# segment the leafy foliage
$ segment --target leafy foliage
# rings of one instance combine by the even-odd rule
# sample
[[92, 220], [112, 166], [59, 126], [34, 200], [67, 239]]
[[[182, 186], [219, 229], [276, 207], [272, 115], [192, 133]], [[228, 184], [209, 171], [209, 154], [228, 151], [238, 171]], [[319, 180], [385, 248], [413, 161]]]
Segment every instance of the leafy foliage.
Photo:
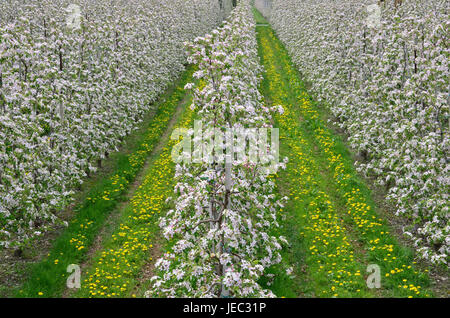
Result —
[[[279, 226], [276, 213], [282, 202], [274, 195], [275, 183], [262, 165], [251, 161], [247, 152], [241, 159], [235, 160], [234, 155], [225, 150], [225, 145], [230, 142], [230, 137], [224, 137], [214, 152], [212, 161], [203, 160], [176, 164], [175, 208], [161, 218], [160, 225], [165, 238], [174, 240], [173, 248], [155, 263], [159, 274], [152, 278], [153, 285], [147, 296], [172, 297], [260, 297], [274, 296], [272, 292], [261, 287], [258, 282], [265, 269], [281, 261], [280, 249], [283, 238], [271, 235], [271, 231]], [[248, 1], [241, 1], [224, 26], [188, 45], [189, 61], [198, 65], [199, 70], [193, 75], [205, 83], [203, 89], [195, 88], [193, 106], [204, 123], [203, 141], [194, 138], [194, 144], [219, 137], [225, 128], [233, 129], [270, 127], [270, 109], [264, 105], [263, 99], [258, 89], [262, 70], [259, 64], [255, 27], [252, 11]], [[246, 141], [233, 146], [236, 151], [246, 143], [259, 142], [246, 135]], [[232, 160], [227, 160], [226, 156], [233, 156]], [[274, 156], [273, 151], [269, 151], [269, 156]], [[284, 165], [277, 163], [277, 168]]]
[[[23, 1], [8, 0], [0, 2], [0, 246], [15, 246], [43, 232], [58, 220], [58, 211], [64, 208], [71, 200], [74, 189], [82, 183], [84, 177], [95, 171], [109, 152], [115, 150], [124, 137], [134, 129], [150, 106], [184, 68], [185, 58], [183, 42], [205, 33], [221, 21], [223, 12], [216, 1], [152, 0], [148, 1], [136, 0], [82, 0], [78, 1], [52, 0], [31, 0]], [[79, 27], [72, 27], [66, 23], [69, 14], [66, 8], [73, 8], [73, 2], [79, 6]]]
[[381, 8], [381, 25], [368, 23], [367, 7], [374, 1], [347, 0], [343, 1], [325, 1], [315, 0], [297, 1], [291, 0], [281, 1], [275, 0], [271, 17], [275, 30], [288, 49], [300, 71], [310, 80], [319, 100], [326, 101], [337, 120], [337, 124], [348, 132], [350, 145], [361, 153], [364, 160], [358, 164], [359, 171], [376, 178], [378, 184], [387, 186], [388, 198], [397, 207], [396, 214], [410, 218], [410, 225], [404, 228], [404, 233], [413, 239], [420, 255], [436, 263], [447, 263], [450, 245], [448, 200], [449, 186], [449, 122], [448, 61], [449, 53], [447, 32], [448, 28], [448, 5], [446, 1], [437, 0], [425, 1], [406, 1], [399, 6], [385, 5]]

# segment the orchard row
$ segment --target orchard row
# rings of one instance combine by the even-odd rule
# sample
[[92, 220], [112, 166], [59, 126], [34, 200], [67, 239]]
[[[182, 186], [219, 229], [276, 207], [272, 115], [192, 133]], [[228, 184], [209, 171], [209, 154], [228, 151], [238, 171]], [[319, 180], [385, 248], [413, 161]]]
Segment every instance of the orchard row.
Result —
[[377, 10], [372, 1], [348, 0], [342, 1], [296, 0], [274, 0], [271, 21], [278, 35], [287, 48], [294, 62], [305, 77], [310, 81], [319, 101], [326, 105], [335, 117], [337, 125], [349, 134], [349, 143], [360, 155], [359, 170], [386, 188], [388, 198], [396, 208], [396, 214], [410, 219], [402, 231], [413, 240], [420, 255], [434, 263], [447, 264], [450, 245], [450, 227], [448, 205], [449, 181], [449, 94], [448, 2], [440, 0], [420, 1], [416, 0], [406, 1], [397, 7], [387, 2]]
[[74, 192], [86, 178], [101, 165], [102, 160], [113, 152], [149, 111], [153, 102], [183, 70], [186, 59], [183, 43], [205, 33], [221, 22], [225, 12], [217, 0], [199, 1], [170, 0], [93, 1], [37, 0], [23, 1], [7, 0], [0, 3], [0, 246], [17, 246], [44, 232], [49, 226], [59, 221], [58, 213], [70, 203]]

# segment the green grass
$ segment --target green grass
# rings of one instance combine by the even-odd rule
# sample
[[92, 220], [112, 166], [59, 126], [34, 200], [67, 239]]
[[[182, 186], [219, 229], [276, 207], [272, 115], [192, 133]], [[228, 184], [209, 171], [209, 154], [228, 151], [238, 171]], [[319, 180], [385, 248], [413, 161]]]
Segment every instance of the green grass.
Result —
[[[281, 155], [290, 157], [287, 170], [279, 174], [278, 183], [280, 192], [287, 194], [291, 199], [285, 210], [284, 234], [293, 245], [285, 252], [285, 257], [294, 267], [297, 278], [288, 282], [284, 273], [279, 271], [271, 288], [278, 296], [353, 297], [404, 297], [408, 296], [425, 297], [430, 295], [429, 291], [424, 290], [429, 283], [428, 276], [411, 266], [414, 255], [413, 251], [400, 245], [390, 231], [389, 227], [377, 211], [370, 192], [356, 172], [349, 152], [340, 138], [332, 133], [326, 124], [327, 111], [321, 108], [308, 93], [287, 52], [270, 27], [257, 27], [258, 32], [259, 50], [266, 72], [262, 90], [269, 103], [283, 105], [288, 114], [275, 117], [280, 129], [281, 147]], [[382, 286], [381, 290], [367, 289], [365, 267], [370, 264], [380, 265], [382, 276]], [[257, 23], [267, 23], [260, 13], [255, 11]]]
[[[73, 295], [77, 297], [137, 297], [141, 297], [144, 291], [136, 291], [141, 284], [143, 266], [152, 264], [155, 260], [151, 259], [149, 255], [159, 254], [154, 249], [159, 236], [159, 216], [164, 214], [167, 209], [166, 198], [173, 194], [173, 186], [174, 164], [170, 156], [172, 147], [175, 141], [164, 140], [164, 148], [154, 155], [142, 183], [136, 191], [123, 211], [116, 228], [100, 250], [93, 257], [91, 263], [83, 277], [81, 289]], [[178, 124], [184, 127], [190, 122], [192, 111], [188, 110], [181, 115]], [[193, 98], [188, 93], [180, 106], [185, 110]]]
[[75, 209], [75, 217], [70, 221], [69, 225], [54, 242], [49, 254], [41, 261], [31, 266], [28, 277], [22, 287], [14, 293], [18, 297], [59, 297], [65, 289], [65, 285], [68, 275], [66, 269], [69, 264], [81, 264], [86, 260], [87, 254], [96, 237], [110, 215], [115, 209], [118, 203], [124, 200], [130, 183], [134, 180], [146, 161], [148, 156], [158, 142], [171, 118], [185, 95], [184, 86], [191, 78], [195, 67], [189, 66], [172, 88], [167, 91], [158, 102], [156, 114], [150, 122], [146, 123], [147, 127], [144, 133], [133, 137], [129, 153], [118, 153], [111, 156], [114, 166], [110, 174], [101, 178], [93, 184], [81, 203]]

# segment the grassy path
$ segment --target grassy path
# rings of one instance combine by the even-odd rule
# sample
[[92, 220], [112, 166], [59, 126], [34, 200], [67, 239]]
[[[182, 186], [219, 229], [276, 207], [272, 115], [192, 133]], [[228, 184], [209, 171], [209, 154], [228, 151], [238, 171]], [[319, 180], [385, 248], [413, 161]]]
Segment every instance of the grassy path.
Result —
[[[158, 150], [152, 157], [144, 178], [139, 186], [122, 212], [120, 219], [110, 237], [106, 238], [102, 247], [92, 257], [83, 276], [81, 289], [71, 294], [71, 296], [80, 297], [143, 297], [147, 287], [148, 280], [152, 275], [152, 269], [155, 261], [161, 255], [163, 248], [159, 234], [159, 216], [165, 213], [169, 207], [165, 200], [173, 194], [175, 165], [171, 158], [171, 152], [174, 145], [178, 141], [168, 140], [174, 125], [169, 125], [167, 132], [161, 142]], [[191, 101], [191, 96], [186, 94], [180, 104], [181, 111], [173, 122], [178, 127], [189, 127], [195, 113], [187, 107]]]
[[[276, 116], [276, 125], [280, 128], [281, 156], [290, 158], [287, 169], [279, 174], [278, 183], [279, 191], [290, 197], [290, 202], [282, 212], [285, 219], [283, 231], [293, 246], [285, 253], [285, 257], [294, 267], [295, 279], [286, 280], [286, 275], [276, 275], [271, 288], [279, 296], [298, 297], [426, 297], [431, 295], [425, 288], [430, 283], [427, 274], [415, 269], [412, 251], [401, 246], [390, 233], [387, 223], [378, 214], [371, 198], [370, 193], [355, 171], [352, 161], [342, 141], [329, 130], [318, 106], [308, 94], [286, 51], [266, 21], [259, 13], [255, 12], [259, 26], [257, 26], [260, 57], [266, 71], [262, 89], [268, 103], [284, 106], [284, 114]], [[369, 264], [376, 264], [381, 270], [381, 288], [368, 288], [366, 282], [368, 274], [366, 270]]]
[[[163, 96], [157, 107], [156, 113], [143, 133], [134, 141], [135, 146], [129, 154], [120, 154], [117, 159], [117, 163], [110, 176], [102, 179], [90, 190], [85, 199], [75, 211], [75, 216], [61, 235], [55, 241], [48, 255], [39, 262], [33, 265], [23, 285], [15, 294], [19, 297], [59, 297], [66, 294], [67, 269], [68, 264], [78, 264], [89, 263], [91, 258], [95, 255], [95, 250], [111, 243], [99, 238], [102, 232], [108, 233], [113, 232], [117, 221], [127, 219], [130, 213], [129, 209], [122, 210], [119, 203], [129, 200], [128, 192], [133, 190], [133, 182], [148, 161], [156, 160], [151, 154], [161, 152], [160, 139], [170, 131], [169, 126], [174, 117], [178, 118], [177, 110], [185, 107], [187, 102], [184, 88], [185, 84], [191, 81], [194, 67], [190, 66], [168, 92]], [[122, 233], [128, 229], [122, 227], [116, 236], [112, 236], [114, 241], [122, 242]], [[142, 240], [130, 249], [134, 250], [141, 249], [147, 242]], [[137, 218], [142, 220], [144, 216], [140, 214]], [[105, 224], [108, 228], [105, 232]]]

